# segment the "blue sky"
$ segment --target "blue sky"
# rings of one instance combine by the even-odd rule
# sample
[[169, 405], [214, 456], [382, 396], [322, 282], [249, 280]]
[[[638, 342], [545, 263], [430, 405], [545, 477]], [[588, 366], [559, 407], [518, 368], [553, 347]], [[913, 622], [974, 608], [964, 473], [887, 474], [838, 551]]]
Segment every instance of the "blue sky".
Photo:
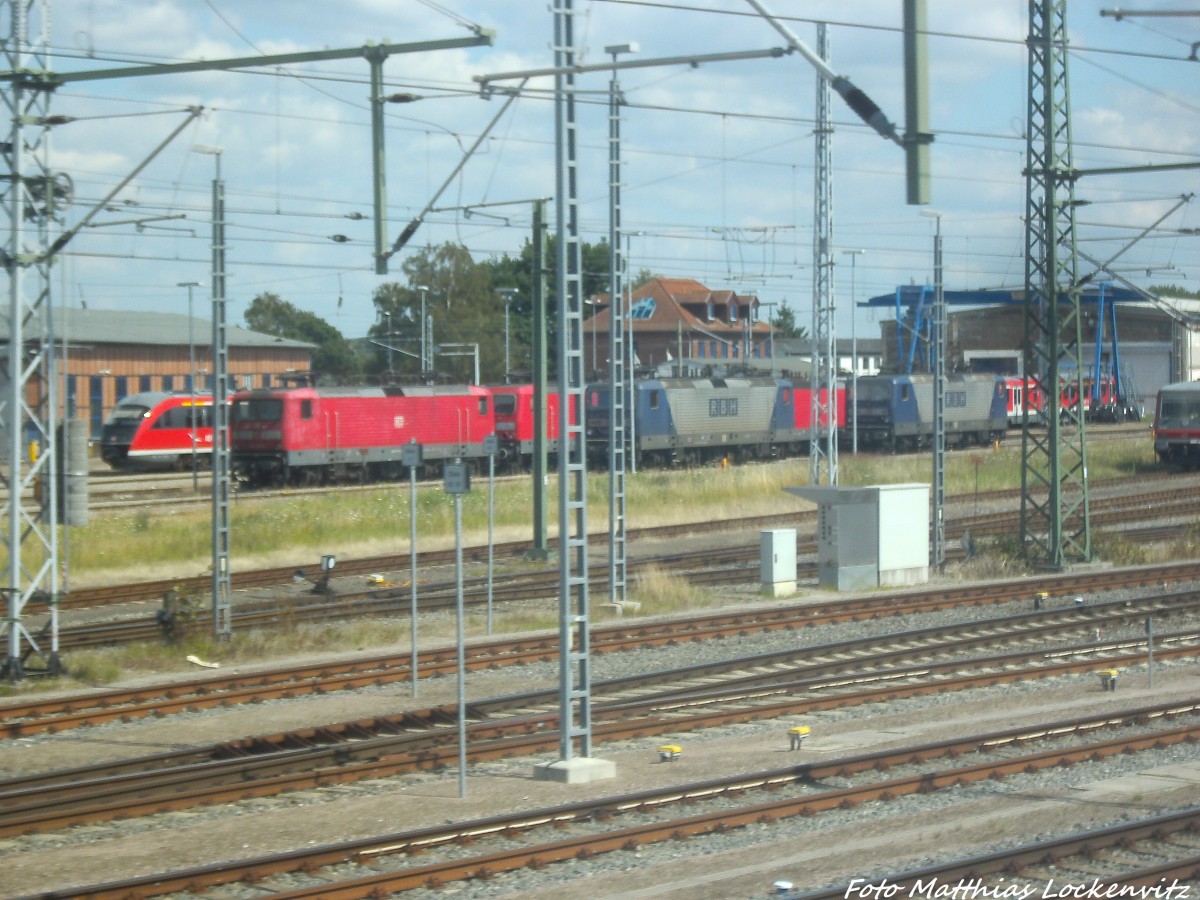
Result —
[[[402, 254], [430, 243], [461, 242], [476, 259], [517, 253], [529, 234], [529, 199], [554, 194], [554, 122], [549, 79], [531, 82], [439, 200], [438, 207], [516, 201], [475, 212], [433, 212], [385, 277], [374, 274], [367, 63], [347, 60], [249, 72], [217, 72], [67, 84], [54, 95], [50, 111], [79, 118], [53, 133], [51, 165], [71, 175], [77, 193], [67, 224], [79, 219], [180, 122], [189, 104], [207, 109], [119, 195], [121, 211], [99, 216], [96, 223], [145, 217], [143, 223], [87, 228], [72, 244], [53, 285], [67, 303], [114, 309], [186, 310], [186, 280], [209, 284], [208, 203], [215, 158], [192, 152], [195, 145], [219, 146], [227, 196], [229, 321], [237, 323], [252, 297], [267, 290], [322, 316], [349, 337], [362, 336], [373, 322], [372, 292], [382, 281], [401, 280]], [[697, 280], [791, 306], [802, 325], [811, 321], [814, 70], [800, 56], [625, 71], [623, 214], [634, 269]], [[553, 17], [548, 4], [521, 0], [341, 0], [335, 4], [270, 0], [57, 0], [50, 25], [55, 68], [65, 72], [102, 67], [466, 37], [473, 23], [496, 31], [493, 47], [392, 56], [384, 66], [385, 91], [416, 93], [420, 101], [386, 107], [389, 242], [426, 203], [500, 108], [500, 100], [481, 97], [472, 76], [552, 65]], [[1027, 4], [1021, 0], [929, 0], [933, 208], [940, 213], [949, 288], [1013, 286], [1022, 282]], [[1200, 63], [1187, 59], [1200, 35], [1200, 17], [1102, 18], [1111, 4], [1073, 1], [1068, 8], [1075, 162], [1082, 168], [1200, 161]], [[849, 336], [852, 248], [854, 293], [860, 299], [931, 278], [933, 221], [905, 203], [903, 152], [860, 123], [834, 95], [833, 177], [838, 335]], [[579, 62], [603, 62], [607, 45], [636, 41], [643, 59], [781, 47], [783, 39], [742, 0], [576, 0]], [[832, 67], [868, 93], [903, 130], [901, 0], [770, 0], [765, 4], [812, 48], [818, 19], [829, 21]], [[1080, 181], [1077, 221], [1081, 250], [1106, 259], [1200, 184], [1200, 170], [1165, 173], [1093, 177]], [[607, 237], [607, 72], [579, 76], [580, 219], [584, 241]], [[1121, 271], [1138, 284], [1172, 282], [1200, 290], [1200, 236], [1178, 233], [1200, 227], [1200, 201], [1194, 199], [1121, 259]], [[1193, 2], [1157, 0], [1123, 8], [1196, 10]], [[858, 337], [873, 336], [881, 313], [858, 312]]]

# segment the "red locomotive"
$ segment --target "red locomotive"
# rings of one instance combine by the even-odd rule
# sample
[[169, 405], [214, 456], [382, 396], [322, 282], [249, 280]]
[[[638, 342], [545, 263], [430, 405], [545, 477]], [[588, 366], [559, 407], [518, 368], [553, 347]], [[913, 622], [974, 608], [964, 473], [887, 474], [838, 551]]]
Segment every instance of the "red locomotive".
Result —
[[103, 425], [101, 439], [101, 458], [113, 468], [145, 470], [173, 468], [182, 469], [190, 466], [193, 453], [206, 465], [210, 463], [213, 443], [212, 396], [184, 394], [159, 391], [133, 394], [119, 401]]
[[414, 442], [422, 446], [424, 462], [484, 456], [483, 440], [496, 432], [491, 392], [475, 386], [409, 386], [401, 387], [294, 388], [264, 389], [238, 392], [232, 400], [231, 431], [232, 470], [237, 478], [253, 486], [277, 486], [354, 480], [398, 479], [408, 473], [403, 464], [403, 447]]
[[[495, 419], [495, 428], [499, 446], [499, 461], [508, 466], [515, 466], [530, 458], [533, 450], [534, 426], [534, 390], [532, 384], [494, 386], [486, 389], [492, 394]], [[547, 450], [551, 453], [557, 453], [559, 436], [559, 405], [557, 391], [546, 391], [546, 424]]]

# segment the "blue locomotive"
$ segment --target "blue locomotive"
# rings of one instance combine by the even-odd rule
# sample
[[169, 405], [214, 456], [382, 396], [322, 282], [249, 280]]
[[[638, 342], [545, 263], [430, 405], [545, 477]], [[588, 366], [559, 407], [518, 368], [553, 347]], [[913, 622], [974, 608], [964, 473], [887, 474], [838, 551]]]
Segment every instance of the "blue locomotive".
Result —
[[[726, 459], [732, 462], [779, 457], [799, 451], [801, 437], [795, 426], [797, 399], [789, 381], [769, 378], [733, 377], [725, 378], [663, 378], [637, 381], [629, 425], [638, 462], [653, 465], [700, 465]], [[607, 457], [611, 415], [609, 387], [605, 384], [589, 385], [586, 394], [586, 424], [589, 455], [597, 459]]]
[[[934, 376], [927, 374], [863, 376], [857, 379], [857, 428], [860, 447], [890, 451], [913, 451], [932, 446], [933, 426]], [[974, 444], [983, 445], [1002, 439], [1007, 429], [1007, 394], [1004, 377], [988, 374], [953, 374], [946, 377], [944, 408], [945, 441], [947, 446]]]

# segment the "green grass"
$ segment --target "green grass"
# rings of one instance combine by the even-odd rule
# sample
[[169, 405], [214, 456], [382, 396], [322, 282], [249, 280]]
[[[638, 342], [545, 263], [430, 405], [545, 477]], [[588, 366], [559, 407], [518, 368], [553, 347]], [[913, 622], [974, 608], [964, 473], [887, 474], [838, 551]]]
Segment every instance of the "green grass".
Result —
[[[231, 505], [231, 547], [235, 571], [273, 565], [313, 566], [324, 553], [347, 558], [407, 552], [409, 531], [409, 485], [400, 483], [371, 490], [271, 499], [237, 496]], [[71, 530], [69, 559], [72, 585], [193, 576], [210, 571], [211, 521], [207, 506], [188, 510], [140, 510], [93, 515], [90, 525]], [[629, 527], [646, 527], [698, 520], [709, 521], [809, 508], [806, 503], [783, 491], [808, 482], [808, 460], [802, 458], [764, 465], [686, 470], [644, 470], [626, 479]], [[946, 489], [950, 496], [1019, 488], [1021, 471], [1020, 439], [1015, 436], [996, 450], [985, 448], [947, 454]], [[839, 462], [840, 480], [844, 486], [931, 481], [930, 458], [841, 453]], [[1148, 437], [1095, 442], [1088, 450], [1089, 478], [1093, 481], [1157, 470]], [[418, 546], [427, 549], [452, 545], [454, 532], [453, 501], [434, 483], [417, 490]], [[495, 494], [495, 533], [498, 541], [530, 537], [530, 484], [522, 480], [498, 482]], [[464, 535], [467, 543], [484, 543], [487, 533], [487, 481], [477, 478], [462, 505]], [[607, 475], [589, 475], [589, 531], [607, 529]], [[553, 477], [548, 488], [549, 528], [552, 535], [557, 531], [557, 486]]]
[[[322, 553], [346, 558], [408, 553], [409, 487], [404, 483], [367, 490], [266, 499], [237, 495], [231, 507], [231, 543], [234, 571], [277, 565], [314, 567]], [[229, 666], [288, 656], [396, 647], [406, 653], [412, 640], [406, 621], [359, 620], [316, 625], [294, 624], [263, 631], [242, 631], [229, 643], [214, 642], [202, 626], [178, 644], [151, 644], [72, 653], [67, 663], [71, 674], [57, 685], [106, 685], [134, 673], [197, 670], [184, 660], [189, 654]], [[73, 586], [188, 577], [210, 571], [211, 521], [207, 506], [185, 511], [147, 510], [94, 514], [88, 527], [71, 529], [69, 548], [70, 582]], [[783, 489], [808, 483], [807, 458], [762, 465], [670, 471], [644, 470], [626, 479], [630, 527], [737, 518], [812, 508]], [[946, 489], [950, 497], [1020, 487], [1022, 445], [1016, 436], [997, 449], [985, 448], [947, 454]], [[838, 463], [842, 485], [930, 482], [930, 456], [851, 455], [843, 450]], [[681, 578], [654, 570], [631, 581], [629, 598], [639, 602], [641, 615], [659, 615], [710, 606], [722, 601], [710, 592], [692, 590]], [[1158, 471], [1148, 436], [1094, 442], [1087, 452], [1091, 481]], [[453, 545], [454, 503], [436, 483], [418, 488], [418, 542], [421, 550]], [[529, 539], [531, 515], [528, 479], [498, 482], [495, 499], [496, 540]], [[1000, 540], [985, 545], [983, 555], [961, 567], [964, 577], [993, 578], [1022, 574], [1017, 551]], [[487, 481], [477, 478], [462, 503], [466, 543], [484, 543], [487, 533]], [[497, 633], [557, 628], [557, 608], [497, 609]], [[1095, 534], [1096, 556], [1123, 565], [1154, 561], [1143, 548], [1112, 536]], [[607, 530], [607, 475], [589, 476], [589, 531]], [[421, 641], [453, 641], [454, 622], [450, 619], [422, 626]], [[1155, 558], [1195, 555], [1198, 535], [1192, 534]], [[557, 532], [556, 480], [548, 486], [549, 534]], [[53, 687], [43, 680], [18, 687], [0, 685], [0, 695]], [[483, 614], [469, 614], [466, 633], [475, 637], [485, 632]], [[618, 615], [594, 597], [593, 620], [601, 623]]]

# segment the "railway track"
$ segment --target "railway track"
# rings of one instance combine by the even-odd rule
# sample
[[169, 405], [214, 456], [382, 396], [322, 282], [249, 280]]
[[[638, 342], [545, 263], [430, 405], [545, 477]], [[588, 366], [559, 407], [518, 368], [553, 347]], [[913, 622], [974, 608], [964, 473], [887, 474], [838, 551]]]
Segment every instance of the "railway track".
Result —
[[[963, 885], [990, 876], [1002, 875], [1006, 887], [1014, 893], [1029, 888], [1031, 897], [1045, 896], [1048, 886], [1067, 882], [1093, 889], [1093, 896], [1122, 896], [1106, 892], [1109, 887], [1146, 887], [1167, 888], [1200, 880], [1200, 806], [1170, 814], [1159, 815], [1004, 850], [872, 879], [864, 889], [870, 891], [873, 886], [894, 886], [897, 891], [915, 890], [919, 884]], [[789, 900], [846, 900], [847, 886], [787, 895]]]
[[[1168, 583], [1200, 579], [1200, 562], [1051, 576], [953, 588], [944, 587], [776, 607], [756, 608], [657, 622], [626, 622], [591, 629], [592, 653], [615, 652], [666, 643], [694, 642], [759, 631], [797, 630], [821, 625], [997, 604], [1020, 600], [1030, 601], [1039, 593], [1062, 599], [1115, 588], [1160, 587]], [[412, 680], [411, 657], [389, 654], [241, 676], [209, 676], [133, 690], [116, 690], [0, 704], [0, 737], [18, 737], [113, 721], [165, 715], [184, 710], [224, 706]], [[559, 650], [557, 633], [471, 642], [466, 648], [466, 665], [471, 670], [509, 666], [555, 658]], [[454, 672], [458, 655], [455, 646], [422, 651], [417, 658], [419, 679]]]
[[[1141, 664], [1145, 658], [1145, 637], [1095, 638], [1097, 627], [1105, 632], [1153, 614], [1161, 620], [1196, 621], [1200, 590], [976, 621], [741, 658], [593, 683], [593, 739], [602, 743], [653, 734], [666, 734], [912, 696]], [[0, 782], [0, 837], [168, 810], [176, 810], [451, 765], [457, 757], [457, 707], [452, 705], [108, 763], [72, 770], [37, 774]], [[467, 706], [470, 759], [474, 761], [536, 754], [553, 750], [558, 741], [558, 690], [550, 689], [473, 701]], [[1186, 625], [1157, 637], [1155, 655], [1160, 661], [1200, 656], [1200, 628]]]
[[[1093, 524], [1100, 526], [1116, 526], [1138, 520], [1139, 516], [1162, 518], [1174, 516], [1195, 520], [1195, 505], [1176, 488], [1144, 494], [1096, 499], [1091, 502]], [[202, 592], [210, 587], [210, 576], [191, 577], [74, 590], [59, 599], [60, 610], [92, 608], [123, 603], [160, 600], [168, 591]], [[815, 525], [815, 511], [807, 510], [774, 515], [628, 530], [629, 542], [659, 540], [682, 535], [721, 531], [745, 531], [784, 526]], [[960, 541], [965, 531], [975, 538], [1008, 534], [1019, 528], [1019, 511], [955, 517], [947, 522], [947, 541]], [[407, 554], [391, 554], [355, 560], [338, 560], [338, 576], [351, 577], [383, 572], [408, 572], [412, 561]], [[232, 574], [231, 582], [235, 592], [290, 584], [297, 570], [293, 565]], [[496, 544], [492, 550], [497, 561], [522, 559], [532, 546], [527, 540]], [[419, 553], [418, 566], [421, 571], [453, 563], [453, 549]], [[388, 592], [377, 589], [348, 591], [343, 587], [338, 595], [345, 601], [384, 596]], [[486, 546], [464, 547], [464, 561], [470, 563], [487, 561]], [[548, 571], [520, 576], [527, 584], [537, 580], [556, 587], [557, 573]], [[816, 542], [801, 537], [796, 551], [801, 558], [816, 553]], [[750, 564], [758, 548], [744, 548], [735, 562]], [[1002, 491], [986, 500], [1014, 499], [1013, 492]], [[594, 578], [594, 586], [606, 588], [606, 583]], [[594, 539], [606, 542], [606, 535], [596, 535]]]
[[[792, 817], [808, 817], [863, 804], [902, 802], [902, 798], [1090, 762], [1200, 740], [1200, 703], [1156, 705], [871, 752], [614, 796], [198, 867], [72, 889], [71, 897], [147, 897], [201, 891], [242, 881], [276, 898], [318, 897], [334, 900], [377, 897], [420, 887], [437, 888], [458, 881], [490, 879], [503, 872], [572, 860], [752, 826], [762, 828]], [[1001, 871], [1017, 859], [1027, 866], [1135, 840], [1163, 845], [1167, 836], [1198, 829], [1200, 810], [1194, 809], [1104, 832], [1110, 836], [1089, 846], [1086, 837], [1048, 841], [969, 861], [964, 869], [949, 865], [932, 869], [947, 879], [958, 872]], [[1196, 874], [1196, 842], [1172, 847], [1174, 859], [1157, 865]], [[806, 895], [814, 900], [847, 896], [844, 889]], [[1130, 864], [1110, 875], [1125, 884]], [[1136, 870], [1139, 878], [1150, 878], [1144, 865]]]

